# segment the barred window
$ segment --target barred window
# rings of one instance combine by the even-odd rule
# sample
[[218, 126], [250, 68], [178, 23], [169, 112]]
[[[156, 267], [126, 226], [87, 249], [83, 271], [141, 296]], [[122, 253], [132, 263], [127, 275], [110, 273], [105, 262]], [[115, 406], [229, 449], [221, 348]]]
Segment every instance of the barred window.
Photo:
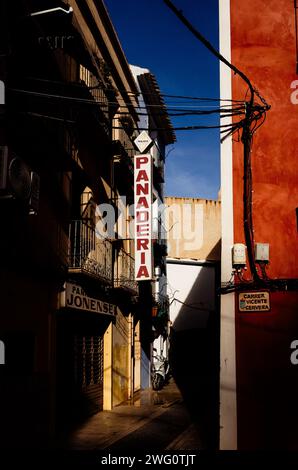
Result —
[[103, 338], [96, 336], [82, 336], [76, 335], [74, 338], [74, 375], [75, 383], [83, 387], [90, 385], [97, 385], [103, 383]]

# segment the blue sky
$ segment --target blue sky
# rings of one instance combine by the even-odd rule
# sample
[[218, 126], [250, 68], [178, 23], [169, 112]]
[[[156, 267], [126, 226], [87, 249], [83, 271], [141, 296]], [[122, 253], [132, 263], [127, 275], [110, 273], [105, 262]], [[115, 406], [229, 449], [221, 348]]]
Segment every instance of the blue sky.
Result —
[[[162, 93], [169, 94], [216, 98], [219, 98], [219, 62], [184, 26], [162, 0], [104, 0], [129, 63], [147, 68], [155, 75]], [[166, 195], [216, 199], [220, 185], [219, 166], [219, 130], [199, 130], [197, 131], [176, 131], [177, 140], [172, 151], [170, 146], [166, 149], [169, 153], [166, 162]], [[218, 0], [173, 0], [173, 2], [213, 45], [218, 49]], [[174, 126], [200, 125], [217, 124], [217, 118], [191, 116], [171, 119]], [[186, 102], [181, 100], [180, 106], [187, 106]], [[199, 102], [197, 106], [203, 106]]]

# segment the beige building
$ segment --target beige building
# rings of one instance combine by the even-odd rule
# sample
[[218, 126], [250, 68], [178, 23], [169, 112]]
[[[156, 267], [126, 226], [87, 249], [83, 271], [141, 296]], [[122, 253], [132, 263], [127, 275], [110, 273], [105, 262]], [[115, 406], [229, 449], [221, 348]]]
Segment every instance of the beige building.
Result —
[[218, 447], [219, 413], [218, 401], [219, 381], [219, 298], [221, 224], [220, 221], [221, 205], [220, 201], [207, 200], [196, 198], [166, 197], [166, 204], [164, 222], [168, 237], [167, 278], [167, 292], [169, 297], [171, 329], [170, 356], [174, 377], [192, 414], [194, 420], [200, 421], [202, 448], [214, 448]]
[[168, 232], [168, 256], [171, 258], [190, 259], [212, 261], [220, 261], [221, 225], [221, 203], [220, 201], [181, 197], [165, 197], [165, 203], [166, 207], [165, 214], [165, 225]]

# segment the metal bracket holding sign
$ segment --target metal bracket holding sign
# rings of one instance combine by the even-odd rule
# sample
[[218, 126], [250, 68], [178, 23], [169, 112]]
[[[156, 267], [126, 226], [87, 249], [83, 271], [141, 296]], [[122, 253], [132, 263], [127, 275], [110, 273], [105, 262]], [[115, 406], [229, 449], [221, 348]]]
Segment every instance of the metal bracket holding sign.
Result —
[[267, 312], [271, 310], [270, 303], [270, 293], [267, 291], [256, 291], [254, 292], [245, 292], [239, 293], [238, 298], [238, 306], [239, 312], [247, 313], [248, 312]]

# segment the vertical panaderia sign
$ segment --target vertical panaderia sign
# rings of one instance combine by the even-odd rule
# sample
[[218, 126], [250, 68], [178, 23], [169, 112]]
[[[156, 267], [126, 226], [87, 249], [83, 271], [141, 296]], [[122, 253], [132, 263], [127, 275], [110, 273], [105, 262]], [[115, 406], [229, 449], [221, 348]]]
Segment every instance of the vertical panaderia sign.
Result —
[[135, 155], [134, 160], [134, 178], [135, 210], [135, 279], [138, 281], [152, 280], [152, 263], [153, 265], [152, 256], [152, 158], [150, 154], [144, 154], [142, 155]]

